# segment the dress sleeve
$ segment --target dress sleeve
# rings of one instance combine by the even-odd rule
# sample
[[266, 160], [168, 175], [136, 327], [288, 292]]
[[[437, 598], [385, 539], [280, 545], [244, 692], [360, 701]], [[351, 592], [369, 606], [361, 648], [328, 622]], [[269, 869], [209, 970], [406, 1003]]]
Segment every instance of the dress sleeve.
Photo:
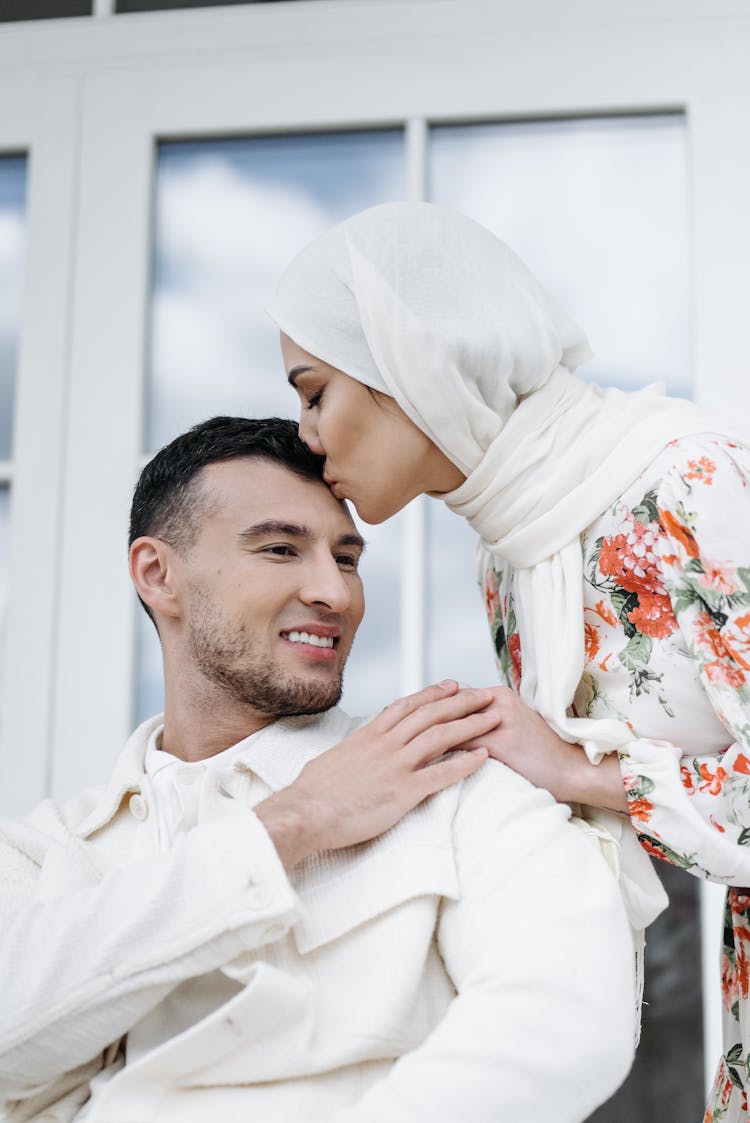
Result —
[[655, 549], [661, 565], [663, 580], [684, 645], [685, 675], [693, 679], [691, 688], [703, 690], [727, 733], [726, 746], [717, 752], [693, 755], [674, 745], [640, 739], [627, 744], [619, 755], [632, 819], [644, 847], [651, 853], [698, 876], [733, 885], [750, 885], [750, 456], [749, 452], [719, 438], [703, 440], [695, 455], [679, 455], [658, 488], [659, 534]]

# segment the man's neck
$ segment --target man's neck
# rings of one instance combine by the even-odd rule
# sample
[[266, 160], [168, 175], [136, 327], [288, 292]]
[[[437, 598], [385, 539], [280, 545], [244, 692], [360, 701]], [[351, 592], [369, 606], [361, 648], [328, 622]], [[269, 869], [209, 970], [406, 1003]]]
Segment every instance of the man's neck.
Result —
[[193, 762], [207, 759], [229, 748], [269, 725], [276, 719], [272, 716], [255, 711], [252, 707], [233, 702], [209, 689], [200, 690], [168, 687], [166, 691], [164, 717], [164, 727], [160, 748], [183, 760]]

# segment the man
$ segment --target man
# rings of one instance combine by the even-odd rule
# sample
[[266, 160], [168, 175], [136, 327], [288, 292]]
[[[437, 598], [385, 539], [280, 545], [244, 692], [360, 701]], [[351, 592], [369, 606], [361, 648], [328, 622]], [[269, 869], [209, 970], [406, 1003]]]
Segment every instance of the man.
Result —
[[236, 1123], [386, 1123], [581, 1120], [618, 1085], [629, 1067], [633, 1036], [632, 946], [614, 880], [600, 855], [567, 820], [568, 811], [479, 750], [450, 752], [495, 728], [491, 691], [460, 690], [449, 682], [394, 703], [369, 724], [358, 725], [336, 708], [345, 662], [364, 608], [358, 564], [363, 545], [345, 505], [333, 498], [292, 422], [216, 418], [177, 438], [147, 465], [136, 489], [131, 518], [130, 568], [136, 591], [157, 626], [165, 658], [165, 716], [145, 722], [129, 740], [105, 789], [88, 790], [62, 807], [47, 800], [24, 821], [6, 823], [0, 835], [0, 1095], [7, 1119], [109, 1123]]

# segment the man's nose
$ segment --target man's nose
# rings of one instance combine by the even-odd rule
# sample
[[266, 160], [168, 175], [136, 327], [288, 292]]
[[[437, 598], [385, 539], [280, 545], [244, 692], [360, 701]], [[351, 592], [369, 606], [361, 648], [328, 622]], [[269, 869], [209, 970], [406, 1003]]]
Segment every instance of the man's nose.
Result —
[[306, 604], [323, 606], [334, 612], [344, 612], [351, 604], [351, 593], [348, 582], [334, 559], [330, 557], [311, 564], [299, 592], [300, 600]]
[[309, 447], [312, 452], [318, 455], [324, 455], [323, 447], [318, 436], [317, 427], [314, 422], [309, 416], [307, 410], [303, 409], [300, 414], [299, 429], [299, 434], [304, 443]]

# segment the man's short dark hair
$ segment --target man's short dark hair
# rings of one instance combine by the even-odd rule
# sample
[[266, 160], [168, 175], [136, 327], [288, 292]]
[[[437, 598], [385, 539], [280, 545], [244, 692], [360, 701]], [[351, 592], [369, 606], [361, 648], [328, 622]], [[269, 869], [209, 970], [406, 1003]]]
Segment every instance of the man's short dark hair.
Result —
[[159, 538], [184, 555], [198, 537], [200, 519], [207, 513], [209, 500], [200, 487], [200, 470], [213, 463], [240, 458], [253, 458], [281, 465], [304, 479], [322, 480], [323, 458], [312, 453], [300, 439], [297, 422], [280, 418], [250, 419], [218, 415], [196, 425], [170, 442], [153, 457], [142, 471], [134, 492], [130, 516], [129, 545], [138, 537], [149, 536]]

